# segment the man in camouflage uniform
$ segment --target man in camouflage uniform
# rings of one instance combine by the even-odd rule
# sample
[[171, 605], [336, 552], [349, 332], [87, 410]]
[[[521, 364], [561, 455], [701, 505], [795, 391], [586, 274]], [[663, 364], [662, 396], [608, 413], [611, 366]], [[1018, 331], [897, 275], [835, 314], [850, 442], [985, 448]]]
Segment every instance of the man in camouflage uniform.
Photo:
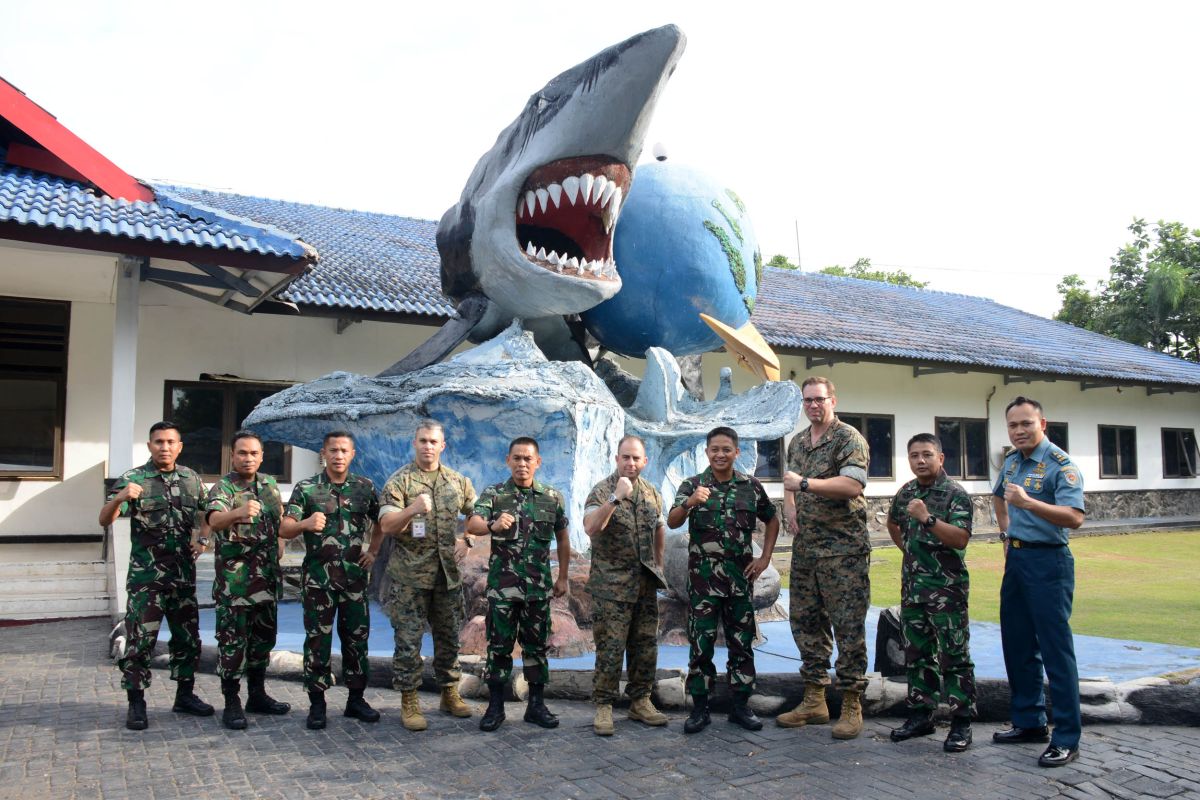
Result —
[[216, 607], [217, 672], [221, 679], [224, 698], [223, 723], [228, 729], [241, 730], [248, 727], [239, 696], [241, 674], [247, 675], [248, 695], [245, 711], [269, 714], [287, 714], [291, 705], [275, 701], [265, 691], [265, 673], [277, 633], [277, 601], [281, 580], [278, 546], [278, 532], [283, 504], [274, 477], [257, 473], [264, 455], [260, 436], [248, 430], [238, 430], [231, 441], [233, 471], [220, 478], [210, 490], [206, 506], [207, 520], [215, 535], [215, 575], [213, 594]]
[[367, 548], [376, 537], [378, 503], [372, 481], [348, 471], [355, 455], [354, 438], [349, 432], [338, 430], [326, 434], [320, 454], [325, 465], [324, 471], [295, 485], [280, 528], [280, 537], [290, 540], [303, 533], [305, 549], [302, 595], [306, 636], [304, 646], [304, 678], [311, 705], [306, 724], [309, 729], [323, 729], [326, 725], [325, 691], [333, 684], [330, 661], [335, 614], [342, 651], [342, 681], [350, 691], [343, 715], [377, 723], [380, 716], [363, 697], [369, 671], [368, 656], [370, 613], [366, 591], [374, 556]]
[[623, 661], [627, 656], [629, 677], [626, 692], [632, 700], [628, 718], [655, 726], [667, 725], [667, 718], [653, 706], [650, 697], [656, 675], [658, 614], [657, 590], [668, 587], [662, 570], [665, 541], [665, 523], [660, 492], [640, 476], [647, 463], [643, 440], [630, 434], [619, 441], [615, 471], [592, 488], [585, 505], [584, 529], [591, 539], [591, 570], [587, 587], [594, 601], [593, 630], [596, 647], [593, 698], [596, 708], [593, 730], [599, 735], [613, 734], [612, 706], [617, 696]]
[[972, 528], [972, 503], [962, 486], [948, 477], [943, 468], [944, 457], [938, 438], [925, 432], [912, 437], [907, 444], [909, 465], [916, 477], [902, 486], [892, 501], [886, 526], [894, 543], [903, 551], [901, 620], [906, 649], [909, 719], [890, 734], [893, 742], [934, 733], [932, 715], [937, 708], [943, 686], [953, 716], [950, 733], [944, 743], [946, 752], [963, 752], [973, 740], [970, 725], [975, 702], [974, 672], [969, 652], [968, 596], [969, 579], [964, 556]]
[[[755, 619], [752, 599], [755, 580], [769, 566], [780, 525], [774, 505], [757, 479], [734, 469], [739, 450], [737, 433], [729, 427], [716, 427], [707, 434], [706, 453], [710, 466], [703, 472], [680, 483], [667, 522], [674, 529], [688, 521], [689, 669], [687, 688], [693, 699], [693, 710], [684, 724], [685, 733], [697, 733], [709, 724], [708, 698], [716, 673], [713, 658], [718, 623], [723, 625], [728, 652], [727, 674], [733, 702], [728, 719], [748, 730], [760, 730], [763, 725], [746, 703], [754, 691], [755, 671], [752, 646], [755, 635]], [[753, 537], [757, 519], [765, 523], [763, 550], [759, 558], [753, 558]]]
[[836, 672], [843, 703], [841, 717], [832, 729], [834, 739], [856, 738], [862, 731], [861, 696], [866, 687], [867, 651], [864, 626], [870, 598], [869, 571], [870, 548], [864, 492], [870, 455], [865, 440], [854, 428], [838, 420], [834, 412], [837, 401], [833, 384], [823, 377], [809, 377], [802, 384], [803, 404], [810, 426], [792, 438], [788, 450], [788, 471], [784, 478], [786, 519], [794, 537], [789, 588], [791, 627], [803, 661], [801, 672], [806, 691], [801, 705], [776, 718], [781, 727], [828, 723], [829, 713], [825, 697], [833, 640], [836, 636], [838, 653]]
[[[506, 462], [512, 476], [508, 481], [488, 487], [476, 502], [466, 530], [476, 536], [492, 535], [487, 585], [488, 611], [487, 625], [488, 645], [484, 676], [489, 688], [489, 705], [480, 723], [480, 730], [495, 731], [505, 719], [503, 693], [512, 671], [514, 645], [518, 640], [523, 650], [523, 672], [530, 686], [524, 720], [548, 729], [558, 726], [558, 719], [544, 705], [544, 687], [550, 677], [546, 652], [550, 629], [550, 594], [557, 598], [567, 594], [570, 552], [564, 498], [559, 491], [534, 479], [541, 462], [538, 445], [531, 437], [517, 437], [510, 444]], [[550, 542], [557, 540], [558, 577], [551, 585]]]
[[172, 635], [169, 642], [171, 676], [178, 686], [172, 711], [210, 717], [215, 709], [194, 695], [194, 676], [201, 649], [198, 625], [194, 558], [203, 548], [198, 538], [203, 524], [202, 506], [205, 488], [197, 473], [176, 463], [182, 448], [181, 434], [173, 422], [162, 421], [151, 426], [147, 444], [151, 457], [145, 465], [125, 472], [112, 487], [98, 519], [102, 527], [110, 526], [119, 515], [130, 515], [132, 544], [127, 575], [127, 608], [125, 622], [125, 648], [118, 662], [129, 705], [125, 727], [142, 731], [148, 726], [144, 690], [151, 683], [150, 661], [164, 615]]
[[[433, 640], [435, 677], [441, 689], [440, 710], [455, 717], [471, 717], [473, 709], [460, 697], [459, 636], [464, 614], [461, 581], [456, 558], [456, 539], [461, 515], [471, 515], [477, 496], [470, 480], [440, 462], [445, 446], [445, 431], [440, 422], [423, 419], [413, 436], [414, 461], [396, 471], [384, 485], [379, 515], [381, 531], [394, 539], [386, 570], [392, 581], [384, 604], [394, 629], [393, 687], [402, 692], [402, 725], [412, 731], [426, 730], [427, 722], [421, 711], [417, 693], [422, 681], [423, 661], [421, 655], [422, 637], [428, 620]], [[371, 546], [377, 552], [383, 538]]]

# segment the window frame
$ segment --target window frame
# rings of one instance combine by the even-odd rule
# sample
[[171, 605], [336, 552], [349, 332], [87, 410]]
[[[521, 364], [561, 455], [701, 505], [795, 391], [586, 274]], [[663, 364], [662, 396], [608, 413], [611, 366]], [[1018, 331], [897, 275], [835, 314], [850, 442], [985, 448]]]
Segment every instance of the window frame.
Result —
[[1164, 479], [1194, 479], [1200, 475], [1200, 463], [1192, 464], [1192, 474], [1188, 475], [1180, 474], [1170, 474], [1167, 470], [1167, 453], [1166, 438], [1168, 434], [1185, 434], [1191, 436], [1194, 445], [1193, 454], [1198, 462], [1200, 462], [1200, 453], [1197, 453], [1195, 448], [1199, 443], [1194, 428], [1162, 427], [1160, 431], [1161, 455]]
[[[1070, 452], [1069, 441], [1070, 434], [1069, 429], [1069, 423], [1065, 422], [1048, 421], [1045, 433], [1046, 437], [1049, 438], [1052, 443], [1057, 446], [1065, 452]], [[1050, 426], [1062, 426], [1065, 434], [1063, 442], [1056, 441], [1049, 433]]]
[[[235, 395], [238, 390], [269, 390], [273, 393], [283, 390], [287, 385], [276, 383], [262, 383], [246, 381], [165, 380], [164, 385], [163, 419], [172, 419], [174, 414], [172, 398], [174, 389], [214, 389], [221, 390], [223, 394], [220, 444], [221, 450], [221, 472], [217, 474], [199, 473], [206, 482], [213, 482], [232, 470], [230, 439], [239, 426], [235, 418], [236, 401]], [[281, 484], [292, 484], [292, 445], [282, 442], [283, 448], [283, 461], [285, 468], [284, 473], [271, 475]], [[181, 462], [186, 464], [186, 457]]]
[[[940, 428], [942, 421], [959, 423], [959, 439], [958, 446], [960, 457], [959, 471], [960, 477], [951, 476], [954, 480], [963, 481], [991, 481], [990, 469], [991, 465], [990, 450], [990, 430], [987, 418], [979, 418], [955, 416], [935, 416], [933, 424], [933, 434], [941, 440]], [[980, 475], [967, 475], [967, 450], [966, 446], [964, 422], [978, 423], [982, 425], [984, 436], [984, 462], [990, 472]], [[943, 452], [946, 444], [943, 441]], [[950, 470], [946, 469], [947, 474], [950, 474]]]
[[67, 396], [67, 384], [70, 362], [72, 303], [68, 301], [28, 298], [13, 296], [0, 296], [0, 308], [8, 302], [61, 308], [64, 315], [62, 360], [61, 367], [57, 372], [39, 371], [35, 368], [23, 369], [18, 367], [6, 369], [0, 366], [0, 377], [11, 378], [25, 378], [31, 376], [53, 380], [56, 385], [52, 468], [48, 471], [35, 471], [0, 469], [0, 481], [62, 481], [65, 472], [64, 451]]
[[[868, 464], [867, 475], [868, 482], [872, 481], [887, 482], [896, 481], [896, 457], [897, 445], [895, 419], [895, 414], [849, 412], [835, 412], [839, 421], [846, 422], [846, 417], [862, 418], [864, 430], [869, 419], [882, 419], [887, 421], [891, 431], [892, 449], [891, 456], [888, 460], [888, 474], [884, 476], [870, 476], [870, 463]], [[870, 444], [867, 432], [852, 425], [863, 437], [864, 441]], [[873, 451], [869, 450], [868, 456], [873, 458]]]
[[[773, 440], [761, 440], [756, 442], [758, 454], [758, 459], [755, 466], [754, 476], [762, 483], [779, 483], [783, 480], [783, 475], [787, 470], [787, 450], [784, 437], [780, 437]], [[758, 474], [759, 464], [762, 464], [762, 453], [763, 445], [773, 444], [778, 447], [779, 459], [779, 476], [763, 476]]]
[[[1137, 433], [1137, 426], [1132, 426], [1097, 424], [1097, 432], [1098, 474], [1101, 479], [1112, 480], [1134, 480], [1138, 478]], [[1105, 457], [1103, 447], [1103, 433], [1106, 428], [1117, 432], [1116, 444], [1117, 474], [1104, 473], [1104, 463]], [[1134, 469], [1132, 474], [1121, 474], [1121, 459], [1120, 455], [1121, 445], [1120, 439], [1122, 432], [1132, 432], [1133, 438], [1133, 451]]]

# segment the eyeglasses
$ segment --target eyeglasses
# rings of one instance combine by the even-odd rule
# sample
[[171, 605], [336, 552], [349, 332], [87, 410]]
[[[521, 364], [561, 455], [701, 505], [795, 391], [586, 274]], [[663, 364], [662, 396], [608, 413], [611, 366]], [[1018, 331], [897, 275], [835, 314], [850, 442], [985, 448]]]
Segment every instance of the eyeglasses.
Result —
[[828, 401], [832, 399], [831, 397], [814, 397], [810, 398], [803, 398], [803, 403], [807, 405], [821, 405]]

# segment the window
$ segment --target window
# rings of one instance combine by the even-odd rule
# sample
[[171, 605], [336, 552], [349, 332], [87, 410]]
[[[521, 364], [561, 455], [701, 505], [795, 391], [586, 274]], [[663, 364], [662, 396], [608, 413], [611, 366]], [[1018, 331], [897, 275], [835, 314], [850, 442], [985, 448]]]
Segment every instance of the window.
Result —
[[28, 478], [61, 479], [63, 472], [62, 442], [65, 419], [67, 351], [69, 329], [70, 305], [66, 302], [0, 298], [0, 478]]
[[1069, 453], [1068, 432], [1068, 424], [1064, 422], [1047, 422], [1045, 433], [1046, 437], [1055, 445]]
[[778, 481], [782, 479], [785, 457], [784, 440], [780, 438], [775, 440], [757, 442], [758, 456], [754, 474], [760, 481]]
[[855, 428], [866, 439], [869, 449], [868, 479], [889, 479], [893, 477], [894, 443], [894, 417], [890, 415], [862, 414], [851, 413], [847, 414], [838, 413], [838, 419]]
[[1100, 478], [1132, 478], [1137, 476], [1136, 438], [1136, 427], [1108, 426], [1100, 425], [1099, 429], [1100, 451]]
[[[185, 444], [179, 461], [209, 478], [215, 478], [231, 470], [229, 439], [260, 400], [281, 390], [281, 386], [259, 385], [237, 382], [190, 382], [170, 381], [166, 383], [164, 416], [178, 424]], [[280, 483], [290, 483], [290, 447], [278, 442], [264, 442], [264, 458], [260, 470], [275, 477]]]
[[1197, 465], [1200, 460], [1194, 429], [1183, 429], [1163, 428], [1162, 433], [1163, 476], [1167, 478], [1192, 478], [1197, 476]]
[[940, 439], [945, 457], [944, 466], [946, 473], [952, 478], [964, 480], [985, 480], [989, 479], [988, 436], [987, 423], [986, 419], [955, 418], [937, 417], [935, 421], [936, 434]]

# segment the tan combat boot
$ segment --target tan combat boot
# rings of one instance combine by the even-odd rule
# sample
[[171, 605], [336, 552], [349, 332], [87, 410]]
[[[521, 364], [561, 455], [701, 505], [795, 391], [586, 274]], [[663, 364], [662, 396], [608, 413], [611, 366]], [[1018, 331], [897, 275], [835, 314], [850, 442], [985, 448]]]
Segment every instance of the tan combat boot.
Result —
[[861, 702], [861, 692], [856, 690], [844, 690], [843, 694], [841, 716], [832, 729], [832, 737], [838, 739], [852, 739], [858, 737], [863, 728], [863, 722]]
[[628, 718], [652, 726], [662, 726], [668, 724], [668, 718], [654, 706], [649, 696], [633, 699], [628, 714]]
[[604, 736], [612, 736], [615, 730], [613, 720], [611, 704], [600, 704], [596, 706], [593, 727], [594, 731], [597, 735]]
[[458, 690], [457, 685], [449, 685], [442, 688], [440, 706], [440, 710], [453, 716], [464, 718], [472, 716], [473, 712], [472, 707], [465, 702], [460, 695]]
[[788, 728], [800, 727], [809, 724], [825, 724], [829, 722], [830, 717], [826, 699], [826, 688], [823, 684], [807, 683], [805, 687], [805, 692], [802, 702], [792, 710], [776, 717], [777, 726]]
[[401, 713], [402, 726], [411, 731], [423, 731], [427, 729], [427, 722], [421, 711], [417, 690], [406, 690], [402, 692]]

